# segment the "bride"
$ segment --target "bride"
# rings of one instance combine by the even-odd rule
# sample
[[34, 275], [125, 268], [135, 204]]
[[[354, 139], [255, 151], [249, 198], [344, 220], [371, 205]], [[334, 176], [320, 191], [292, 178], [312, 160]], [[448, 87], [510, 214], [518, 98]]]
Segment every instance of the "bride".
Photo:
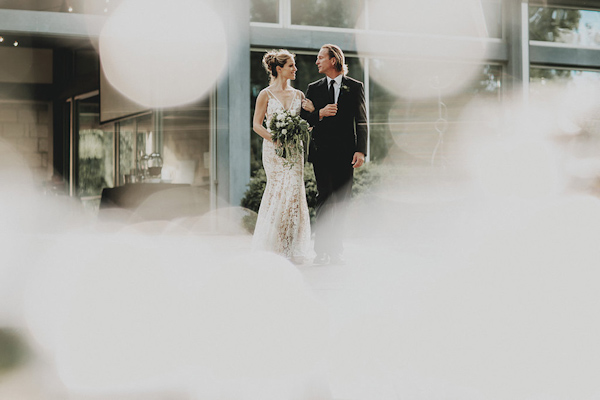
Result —
[[306, 99], [302, 91], [292, 88], [289, 84], [289, 80], [295, 80], [297, 70], [293, 54], [286, 50], [273, 50], [264, 55], [262, 63], [270, 78], [270, 85], [261, 91], [257, 97], [252, 129], [263, 138], [262, 159], [267, 178], [267, 182], [260, 206], [253, 239], [253, 249], [275, 252], [287, 258], [295, 264], [302, 264], [310, 255], [310, 218], [306, 199], [304, 181], [304, 158], [294, 164], [292, 168], [288, 165], [284, 165], [284, 159], [275, 153], [276, 143], [272, 142], [271, 133], [262, 125], [266, 117], [268, 126], [273, 113], [284, 110], [295, 111], [298, 115], [302, 106], [308, 111], [314, 110], [312, 103]]

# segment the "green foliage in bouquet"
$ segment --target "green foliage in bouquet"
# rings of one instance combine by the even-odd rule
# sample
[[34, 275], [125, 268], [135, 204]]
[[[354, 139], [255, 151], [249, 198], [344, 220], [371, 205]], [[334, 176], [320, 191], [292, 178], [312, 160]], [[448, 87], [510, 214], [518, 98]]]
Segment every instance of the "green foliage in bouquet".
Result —
[[272, 136], [273, 142], [277, 143], [276, 154], [285, 159], [284, 164], [291, 168], [300, 160], [302, 154], [307, 154], [309, 139], [310, 138], [308, 122], [300, 117], [295, 111], [282, 110], [273, 114], [268, 127]]

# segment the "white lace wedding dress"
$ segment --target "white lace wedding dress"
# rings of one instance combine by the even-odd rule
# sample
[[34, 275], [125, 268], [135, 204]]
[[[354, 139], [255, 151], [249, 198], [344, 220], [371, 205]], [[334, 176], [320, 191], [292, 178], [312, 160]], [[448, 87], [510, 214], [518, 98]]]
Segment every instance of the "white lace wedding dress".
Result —
[[[274, 252], [297, 262], [302, 262], [310, 256], [310, 218], [306, 198], [303, 173], [304, 169], [303, 154], [293, 167], [284, 164], [284, 159], [275, 153], [275, 146], [271, 141], [263, 140], [262, 151], [262, 159], [267, 178], [267, 183], [261, 202], [253, 238], [253, 249]], [[284, 105], [266, 88], [269, 97], [266, 116], [268, 126], [273, 113], [284, 109]], [[299, 115], [301, 107], [301, 97], [296, 91], [288, 110], [295, 110]]]

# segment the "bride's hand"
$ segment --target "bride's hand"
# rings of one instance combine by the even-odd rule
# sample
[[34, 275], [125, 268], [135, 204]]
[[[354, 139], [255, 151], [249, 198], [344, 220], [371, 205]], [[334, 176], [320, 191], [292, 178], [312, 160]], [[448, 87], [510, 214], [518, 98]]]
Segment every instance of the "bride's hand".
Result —
[[307, 111], [309, 112], [313, 112], [315, 109], [314, 105], [310, 99], [306, 99], [302, 100], [302, 108]]

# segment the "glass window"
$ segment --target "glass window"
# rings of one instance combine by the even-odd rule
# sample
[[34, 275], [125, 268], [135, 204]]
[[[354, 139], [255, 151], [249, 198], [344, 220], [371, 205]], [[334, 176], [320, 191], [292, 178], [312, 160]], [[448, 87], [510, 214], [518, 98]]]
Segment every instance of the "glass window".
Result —
[[598, 166], [600, 151], [600, 120], [598, 116], [598, 110], [600, 106], [598, 91], [600, 84], [600, 71], [560, 69], [536, 66], [530, 68], [530, 102], [546, 110], [545, 117], [550, 123], [553, 129], [548, 133], [553, 135], [553, 142], [562, 153], [558, 161], [562, 163], [567, 181], [568, 189], [578, 192], [592, 194], [596, 196], [600, 195], [600, 188], [598, 184]]
[[[439, 128], [443, 133], [443, 143], [450, 144], [470, 121], [464, 121], [461, 116], [465, 106], [475, 99], [485, 99], [500, 103], [501, 99], [501, 65], [482, 65], [479, 73], [460, 93], [449, 96], [420, 98], [402, 97], [392, 92], [373, 79], [370, 79], [370, 90], [369, 97], [370, 115], [371, 161], [383, 161], [388, 156], [393, 163], [400, 161], [416, 161], [418, 165], [431, 165], [432, 158], [436, 163], [443, 159], [449, 163], [455, 161], [445, 148], [439, 148], [440, 138]], [[378, 59], [371, 59], [370, 63], [377, 63]]]
[[3, 0], [0, 5], [0, 9], [10, 9], [32, 11], [40, 11], [89, 14], [102, 15], [107, 15], [117, 7], [123, 0], [102, 1], [86, 0], [72, 0], [68, 1], [60, 0], [46, 0], [42, 1], [34, 0]]
[[566, 69], [542, 68], [534, 67], [530, 67], [530, 82], [544, 84], [548, 81], [560, 82], [565, 83], [569, 81], [573, 78], [573, 71]]
[[502, 34], [502, 7], [501, 0], [483, 0], [475, 2], [463, 0], [459, 0], [444, 2], [417, 1], [411, 2], [398, 2], [394, 0], [381, 0], [367, 3], [368, 11], [368, 27], [372, 30], [418, 34], [472, 37], [481, 37], [500, 38]]
[[[264, 56], [265, 52], [252, 51], [251, 54], [251, 80], [250, 84], [251, 90], [250, 97], [251, 95], [251, 119], [249, 122], [251, 127], [254, 114], [257, 96], [263, 88], [269, 85], [269, 79], [267, 74], [262, 65], [262, 57]], [[251, 172], [254, 172], [262, 167], [261, 155], [262, 153], [262, 140], [258, 134], [256, 134], [250, 127], [251, 161]]]
[[530, 40], [564, 43], [576, 46], [593, 47], [600, 47], [600, 11], [582, 10], [535, 6], [529, 6], [529, 32]]
[[275, 23], [279, 23], [279, 0], [250, 0], [250, 22]]
[[77, 172], [77, 196], [81, 198], [85, 207], [91, 210], [98, 210], [102, 189], [106, 187], [113, 187], [114, 166], [113, 125], [101, 127], [99, 123], [99, 95], [87, 99], [77, 100], [76, 104], [77, 138], [78, 145]]
[[[163, 163], [162, 178], [173, 183], [186, 183], [207, 188], [206, 194], [210, 192], [211, 176], [211, 121], [210, 98], [207, 97], [196, 103], [162, 111], [163, 148], [162, 152], [157, 147], [156, 152], [161, 152]], [[210, 204], [208, 199], [203, 204]]]
[[[574, 106], [580, 110], [587, 108], [594, 109], [594, 120], [598, 119], [595, 111], [598, 105], [595, 105], [593, 100], [599, 97], [590, 96], [590, 90], [597, 94], [596, 90], [600, 85], [600, 71], [578, 70], [534, 66], [530, 68], [530, 93], [533, 101], [538, 100], [542, 101], [547, 100], [549, 96], [553, 96], [558, 100], [564, 100], [565, 105], [570, 102], [569, 106]], [[598, 134], [600, 134], [600, 129], [598, 129]], [[579, 105], [576, 101], [580, 101]]]
[[119, 150], [119, 185], [127, 183], [129, 179], [128, 175], [133, 175], [138, 182], [147, 172], [147, 164], [150, 156], [154, 153], [160, 153], [160, 145], [161, 139], [156, 132], [155, 125], [155, 113], [149, 113], [139, 116], [123, 120], [115, 124], [118, 130]]
[[117, 124], [119, 131], [119, 161], [120, 185], [126, 183], [125, 175], [138, 175], [136, 161], [137, 157], [135, 135], [135, 119], [128, 119]]
[[502, 4], [501, 0], [482, 0], [481, 3], [482, 11], [484, 16], [486, 29], [489, 38], [502, 38]]
[[364, 22], [358, 18], [363, 14], [365, 0], [291, 0], [291, 22], [295, 25], [305, 25], [326, 27], [347, 28], [356, 28], [360, 29], [364, 28]]
[[156, 151], [156, 146], [157, 140], [154, 127], [154, 120], [152, 114], [146, 114], [136, 118], [136, 144], [137, 154], [140, 155], [141, 154], [150, 155]]

